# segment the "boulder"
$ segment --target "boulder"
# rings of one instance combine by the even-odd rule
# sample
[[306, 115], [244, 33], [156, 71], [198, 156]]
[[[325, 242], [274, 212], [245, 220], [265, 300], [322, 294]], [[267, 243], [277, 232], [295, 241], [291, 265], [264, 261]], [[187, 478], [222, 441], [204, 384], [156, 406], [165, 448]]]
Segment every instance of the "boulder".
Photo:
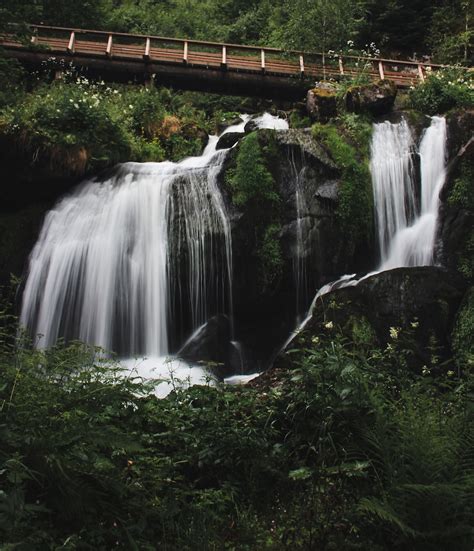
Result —
[[222, 314], [218, 314], [210, 319], [193, 333], [178, 352], [177, 356], [190, 363], [200, 363], [209, 364], [210, 370], [217, 376], [221, 378], [235, 371], [230, 367], [230, 351], [231, 326], [229, 318]]
[[337, 115], [337, 90], [336, 86], [330, 83], [323, 82], [318, 84], [312, 89], [307, 92], [306, 111], [313, 121], [326, 122]]
[[251, 118], [245, 125], [244, 128], [244, 132], [246, 133], [250, 133], [255, 131], [259, 129], [258, 123], [256, 122], [255, 118]]
[[242, 119], [239, 117], [232, 117], [234, 118], [226, 119], [222, 120], [217, 123], [217, 133], [220, 134], [225, 130], [230, 127], [238, 124], [242, 122]]
[[393, 108], [397, 92], [397, 87], [392, 81], [384, 80], [373, 84], [349, 87], [344, 97], [344, 103], [347, 111], [357, 113], [369, 113], [375, 116], [379, 116], [389, 113]]
[[227, 149], [233, 146], [241, 138], [246, 134], [242, 132], [228, 132], [221, 135], [217, 143], [216, 150]]
[[[303, 340], [302, 349], [306, 344], [311, 347], [311, 339], [328, 330], [328, 325], [340, 327], [345, 335], [356, 342], [362, 327], [366, 337], [372, 340], [369, 344], [385, 347], [394, 337], [394, 327], [399, 339], [412, 336], [410, 341], [417, 363], [429, 363], [432, 350], [442, 358], [448, 358], [450, 354], [450, 336], [458, 310], [466, 289], [466, 284], [461, 278], [449, 271], [438, 267], [418, 267], [416, 268], [400, 268], [379, 273], [360, 281], [357, 285], [337, 289], [321, 296], [316, 303], [311, 316], [300, 336]], [[285, 353], [281, 353], [274, 364], [282, 366], [286, 363]], [[295, 347], [290, 343], [289, 348]]]

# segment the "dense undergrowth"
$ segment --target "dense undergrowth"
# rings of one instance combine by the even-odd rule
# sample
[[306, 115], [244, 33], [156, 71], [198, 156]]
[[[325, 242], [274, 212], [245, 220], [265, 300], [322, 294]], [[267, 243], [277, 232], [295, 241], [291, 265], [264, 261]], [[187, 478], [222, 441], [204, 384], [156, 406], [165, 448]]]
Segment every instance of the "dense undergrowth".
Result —
[[274, 140], [273, 132], [260, 131], [259, 133], [253, 132], [244, 138], [241, 143], [233, 166], [228, 170], [226, 178], [231, 194], [233, 203], [238, 207], [242, 208], [248, 221], [255, 229], [254, 236], [255, 242], [249, 244], [255, 252], [258, 264], [259, 289], [263, 292], [267, 292], [276, 286], [282, 273], [283, 263], [280, 239], [282, 211], [282, 202], [272, 169], [274, 169], [276, 157], [278, 153]]
[[[27, 92], [24, 86], [18, 81], [15, 90], [15, 97], [5, 91], [4, 103], [0, 102], [0, 134], [33, 166], [44, 165], [57, 174], [69, 174], [77, 176], [106, 167], [118, 162], [131, 161], [147, 161], [180, 160], [187, 156], [200, 155], [207, 140], [208, 134], [218, 132], [219, 125], [229, 117], [235, 118], [235, 111], [225, 111], [228, 103], [225, 97], [217, 100], [212, 96], [206, 97], [207, 103], [197, 94], [188, 92], [178, 93], [165, 88], [145, 87], [138, 85], [108, 85], [101, 81], [91, 81], [77, 73], [73, 67], [54, 67], [54, 59], [36, 79], [30, 80], [31, 91]], [[52, 69], [62, 70], [62, 78], [50, 82], [50, 77]], [[233, 101], [233, 106], [239, 105], [239, 101]]]
[[466, 362], [457, 374], [448, 366], [434, 378], [426, 368], [417, 375], [407, 368], [410, 336], [394, 331], [390, 346], [383, 350], [343, 338], [334, 324], [325, 323], [311, 339], [296, 341], [287, 359], [292, 369], [275, 372], [270, 383], [248, 388], [202, 386], [176, 389], [163, 401], [150, 394], [151, 386], [132, 375], [125, 379], [116, 365], [100, 359], [101, 353], [78, 343], [43, 351], [21, 349], [12, 337], [11, 324], [3, 314], [0, 356], [0, 539], [3, 549], [71, 549], [260, 550], [264, 549], [385, 550], [472, 550], [472, 528], [474, 479], [472, 405], [473, 381]]
[[342, 175], [342, 181], [339, 191], [339, 201], [336, 214], [342, 230], [347, 235], [349, 251], [361, 243], [369, 243], [373, 232], [373, 199], [371, 179], [369, 168], [371, 130], [371, 124], [363, 118], [354, 114], [346, 113], [330, 124], [325, 125], [318, 123], [312, 126], [313, 135], [316, 140], [324, 145], [332, 159], [340, 170]]

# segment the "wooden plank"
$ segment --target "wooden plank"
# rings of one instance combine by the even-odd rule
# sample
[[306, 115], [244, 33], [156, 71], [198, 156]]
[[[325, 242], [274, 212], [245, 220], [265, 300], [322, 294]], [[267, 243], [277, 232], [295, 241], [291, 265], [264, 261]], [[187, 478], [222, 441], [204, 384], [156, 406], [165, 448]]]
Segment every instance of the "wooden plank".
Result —
[[223, 69], [227, 69], [227, 48], [224, 44], [224, 46], [222, 46], [222, 55], [221, 66]]
[[340, 75], [344, 76], [344, 70], [343, 61], [341, 56], [339, 56], [339, 61], [338, 59], [339, 65], [339, 71]]
[[421, 82], [424, 82], [425, 78], [425, 77], [422, 65], [420, 63], [418, 66], [418, 75]]
[[113, 36], [111, 35], [109, 35], [106, 50], [106, 54], [108, 57], [112, 57], [113, 38]]
[[150, 38], [146, 38], [145, 48], [145, 52], [143, 56], [143, 57], [145, 60], [149, 60], [150, 58], [151, 41]]
[[70, 54], [74, 54], [75, 46], [75, 33], [76, 32], [72, 31], [70, 37], [68, 45], [67, 50]]
[[381, 61], [379, 61], [378, 65], [379, 71], [379, 75], [381, 80], [383, 80], [385, 79], [384, 72], [383, 62]]
[[184, 42], [183, 51], [183, 63], [187, 64], [188, 62], [188, 41], [186, 41]]

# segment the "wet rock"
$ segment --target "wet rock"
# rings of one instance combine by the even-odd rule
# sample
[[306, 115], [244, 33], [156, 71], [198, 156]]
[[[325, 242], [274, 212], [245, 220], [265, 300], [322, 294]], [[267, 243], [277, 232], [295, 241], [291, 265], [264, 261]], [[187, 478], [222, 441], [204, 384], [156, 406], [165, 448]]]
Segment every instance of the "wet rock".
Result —
[[254, 118], [252, 118], [245, 124], [244, 128], [244, 132], [246, 133], [250, 133], [255, 131], [259, 129], [259, 128], [258, 124]]
[[332, 84], [323, 82], [317, 84], [314, 89], [309, 90], [307, 94], [306, 109], [309, 116], [315, 121], [326, 122], [337, 115], [337, 88]]
[[179, 351], [177, 355], [184, 360], [191, 363], [202, 363], [207, 364], [210, 369], [216, 376], [221, 377], [227, 376], [232, 370], [230, 365], [230, 339], [231, 335], [230, 322], [229, 318], [224, 315], [220, 314], [211, 318], [203, 325], [194, 332]]
[[390, 112], [393, 108], [397, 92], [397, 88], [395, 84], [387, 79], [374, 84], [359, 86], [353, 86], [347, 91], [344, 97], [345, 107], [347, 111], [357, 113], [369, 113], [375, 116], [379, 116]]
[[[429, 362], [429, 356], [435, 345], [437, 354], [443, 358], [450, 356], [450, 344], [449, 339], [457, 312], [467, 286], [461, 278], [449, 271], [438, 267], [420, 267], [416, 268], [400, 268], [379, 273], [360, 281], [358, 285], [338, 289], [319, 297], [310, 320], [305, 327], [302, 338], [310, 343], [311, 338], [326, 330], [328, 322], [340, 327], [349, 339], [354, 339], [354, 331], [357, 324], [364, 324], [367, 336], [374, 339], [370, 344], [384, 346], [393, 339], [390, 328], [396, 328], [400, 339], [411, 333], [411, 344], [414, 348], [415, 357], [423, 362]], [[274, 365], [284, 364], [287, 358], [281, 353]]]
[[240, 139], [246, 134], [242, 132], [229, 132], [222, 135], [221, 136], [218, 141], [216, 146], [216, 150], [227, 149], [233, 146]]
[[221, 121], [218, 122], [216, 126], [217, 126], [217, 133], [220, 134], [225, 130], [230, 127], [238, 124], [242, 122], [242, 119], [239, 117], [235, 117], [233, 118]]

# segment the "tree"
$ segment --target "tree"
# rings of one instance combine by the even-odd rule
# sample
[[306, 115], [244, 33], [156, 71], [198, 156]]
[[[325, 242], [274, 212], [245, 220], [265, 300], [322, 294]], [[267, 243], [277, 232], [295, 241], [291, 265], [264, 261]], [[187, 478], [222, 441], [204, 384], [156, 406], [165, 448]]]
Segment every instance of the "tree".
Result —
[[363, 20], [364, 10], [363, 2], [356, 0], [287, 0], [283, 9], [289, 21], [280, 29], [274, 29], [273, 37], [282, 47], [303, 50], [313, 50], [326, 52], [330, 49], [340, 49], [346, 44], [348, 40], [354, 38]]
[[442, 62], [452, 63], [461, 61], [466, 64], [472, 63], [473, 59], [473, 55], [472, 44], [474, 35], [473, 20], [473, 16], [474, 4], [473, 0], [451, 0], [444, 3], [435, 10], [433, 16], [429, 41], [436, 59]]

